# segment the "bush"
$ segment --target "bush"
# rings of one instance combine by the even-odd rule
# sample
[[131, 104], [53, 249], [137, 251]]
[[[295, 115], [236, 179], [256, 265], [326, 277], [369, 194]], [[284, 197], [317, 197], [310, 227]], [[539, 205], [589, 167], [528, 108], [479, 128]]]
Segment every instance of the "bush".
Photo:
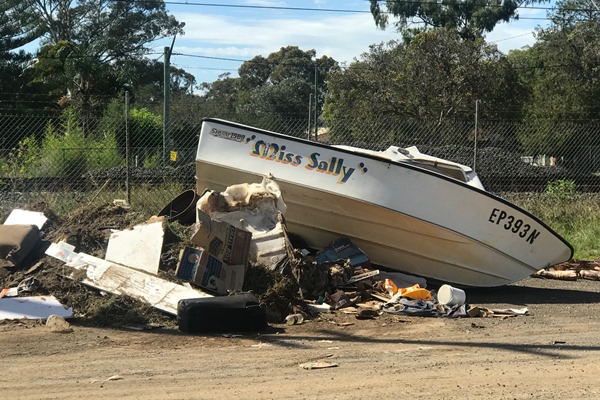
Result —
[[96, 140], [86, 137], [79, 125], [77, 113], [71, 109], [67, 109], [62, 116], [60, 125], [56, 127], [50, 123], [47, 127], [45, 134], [38, 152], [37, 160], [26, 168], [30, 171], [26, 175], [41, 177], [47, 176], [60, 177], [80, 176], [91, 168], [104, 168], [116, 166], [122, 164], [124, 158], [119, 154], [116, 138], [114, 132], [105, 132], [102, 138]]
[[552, 181], [547, 184], [546, 188], [546, 192], [553, 198], [559, 202], [562, 203], [569, 201], [575, 197], [576, 193], [576, 186], [573, 180], [562, 179], [560, 180]]
[[62, 122], [57, 130], [52, 124], [48, 124], [44, 137], [42, 141], [38, 169], [38, 176], [79, 176], [87, 170], [87, 161], [86, 152], [89, 145], [85, 140], [85, 136], [78, 124], [78, 119], [76, 113], [71, 109], [67, 109], [62, 117]]

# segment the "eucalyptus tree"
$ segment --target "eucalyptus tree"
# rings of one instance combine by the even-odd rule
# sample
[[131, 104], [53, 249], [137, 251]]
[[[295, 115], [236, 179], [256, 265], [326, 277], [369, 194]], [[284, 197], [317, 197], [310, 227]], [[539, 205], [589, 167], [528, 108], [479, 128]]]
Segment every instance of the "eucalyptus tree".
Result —
[[392, 16], [396, 18], [394, 24], [399, 31], [409, 35], [432, 28], [456, 29], [462, 38], [472, 38], [481, 36], [486, 32], [491, 32], [498, 23], [518, 19], [518, 7], [539, 3], [550, 3], [550, 0], [444, 0], [440, 1], [420, 0], [370, 0], [371, 12], [378, 27], [383, 28], [387, 27]]
[[323, 104], [326, 91], [326, 85], [331, 72], [340, 68], [333, 58], [325, 56], [316, 59], [316, 50], [303, 51], [296, 46], [286, 46], [266, 57], [257, 56], [241, 65], [239, 69], [239, 88], [236, 109], [241, 120], [248, 123], [267, 123], [272, 125], [265, 127], [282, 131], [292, 134], [302, 135], [306, 129], [306, 122], [309, 114], [320, 113]]
[[[355, 128], [354, 140], [358, 140], [368, 126], [376, 126], [374, 135], [381, 135], [388, 139], [407, 141], [423, 140], [414, 136], [419, 130], [438, 129], [458, 121], [473, 120], [475, 104], [479, 100], [484, 106], [482, 116], [496, 118], [506, 114], [507, 110], [519, 111], [522, 89], [516, 73], [504, 55], [493, 45], [487, 44], [483, 39], [465, 40], [454, 30], [440, 28], [419, 34], [408, 43], [396, 42], [371, 46], [370, 51], [349, 66], [347, 70], [334, 74], [330, 77], [324, 115], [330, 125], [338, 125], [342, 119]], [[434, 140], [454, 143], [468, 139], [469, 130], [445, 130]]]
[[230, 73], [224, 73], [219, 76], [217, 80], [210, 83], [204, 81], [199, 87], [201, 92], [200, 96], [199, 114], [203, 117], [217, 117], [225, 119], [236, 119], [236, 108], [239, 92], [239, 84], [240, 78], [233, 78]]
[[[527, 104], [525, 118], [528, 123], [527, 128], [521, 131], [519, 137], [526, 150], [532, 154], [545, 154], [565, 158], [574, 168], [585, 169], [596, 169], [600, 166], [588, 159], [590, 146], [600, 147], [600, 131], [596, 126], [600, 115], [600, 77], [599, 73], [600, 57], [600, 11], [590, 2], [575, 0], [557, 2], [557, 9], [548, 14], [551, 22], [549, 27], [537, 30], [535, 44], [528, 49], [511, 54], [511, 61], [518, 66], [522, 80], [527, 86], [530, 93], [530, 99]], [[594, 121], [594, 125], [590, 125], [589, 121]], [[575, 153], [580, 153], [576, 160]]]

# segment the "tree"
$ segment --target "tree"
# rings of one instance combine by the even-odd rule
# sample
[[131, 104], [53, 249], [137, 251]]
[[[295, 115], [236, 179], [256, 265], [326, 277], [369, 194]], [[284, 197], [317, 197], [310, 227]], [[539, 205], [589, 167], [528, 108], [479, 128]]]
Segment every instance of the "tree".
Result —
[[537, 30], [537, 42], [530, 48], [511, 55], [512, 62], [518, 63], [522, 81], [527, 84], [530, 94], [530, 99], [525, 110], [525, 120], [530, 123], [519, 134], [519, 139], [529, 154], [549, 154], [563, 158], [575, 168], [583, 170], [592, 170], [598, 168], [597, 163], [581, 156], [575, 161], [574, 153], [580, 153], [581, 147], [590, 148], [598, 144], [600, 131], [579, 124], [584, 121], [597, 120], [600, 113], [600, 78], [597, 73], [600, 63], [600, 28], [598, 24], [599, 12], [591, 9], [580, 1], [566, 1], [557, 3], [558, 9], [550, 15], [552, 23], [548, 28]]
[[37, 0], [5, 0], [0, 3], [0, 54], [6, 52], [19, 48], [39, 38], [43, 33], [42, 27], [40, 23], [39, 17], [33, 10], [33, 6]]
[[268, 129], [295, 136], [305, 136], [306, 125], [306, 118], [308, 114], [308, 98], [313, 90], [313, 85], [300, 77], [288, 77], [276, 84], [260, 86], [244, 94], [237, 106], [237, 114], [239, 119], [245, 123], [256, 126], [262, 126]]
[[[328, 125], [332, 127], [332, 136], [349, 133], [353, 141], [363, 138], [366, 126], [374, 126], [377, 137], [370, 138], [371, 143], [377, 139], [412, 143], [425, 140], [427, 134], [438, 143], [442, 142], [455, 143], [467, 140], [471, 131], [475, 100], [485, 105], [480, 116], [488, 119], [507, 115], [506, 110], [513, 110], [513, 116], [518, 115], [521, 88], [516, 74], [506, 57], [499, 52], [495, 46], [487, 44], [483, 39], [465, 40], [454, 30], [436, 29], [417, 35], [409, 44], [396, 42], [371, 46], [369, 53], [363, 54], [362, 60], [352, 63], [348, 69], [332, 75], [329, 82], [324, 115]], [[341, 126], [341, 120], [347, 132], [336, 131], [335, 126]], [[459, 129], [456, 121], [470, 121]], [[455, 129], [447, 129], [452, 123]]]
[[239, 70], [239, 88], [237, 110], [244, 123], [257, 123], [261, 121], [277, 125], [264, 127], [298, 135], [304, 135], [309, 109], [310, 96], [313, 96], [311, 111], [314, 112], [315, 95], [317, 113], [320, 113], [324, 100], [328, 78], [331, 72], [340, 68], [335, 60], [326, 56], [317, 59], [315, 50], [304, 51], [295, 46], [282, 47], [278, 52], [272, 53], [267, 57], [258, 56], [242, 64]]
[[217, 80], [211, 83], [204, 82], [199, 86], [203, 93], [200, 97], [201, 101], [198, 106], [201, 115], [207, 117], [217, 117], [225, 119], [236, 119], [236, 106], [238, 101], [240, 78], [232, 78], [230, 73], [220, 74]]
[[[130, 66], [150, 51], [149, 44], [156, 39], [183, 33], [183, 24], [168, 14], [163, 1], [141, 2], [113, 0], [82, 0], [75, 2], [68, 0], [38, 0], [32, 3], [30, 11], [35, 14], [40, 22], [40, 29], [44, 32], [39, 59], [47, 61], [36, 64], [36, 68], [39, 73], [38, 79], [49, 85], [51, 79], [55, 85], [55, 90], [62, 90], [63, 95], [68, 95], [86, 122], [92, 117], [92, 94], [113, 95], [126, 85], [130, 86], [135, 82], [130, 82]], [[90, 128], [84, 127], [86, 133]]]
[[[378, 27], [385, 28], [389, 22], [389, 13], [398, 18], [395, 24], [398, 30], [410, 35], [430, 28], [439, 28], [456, 29], [462, 38], [472, 38], [481, 36], [485, 32], [491, 32], [500, 21], [508, 22], [513, 19], [518, 19], [517, 8], [523, 5], [548, 2], [548, 0], [526, 0], [522, 1], [510, 0], [448, 0], [438, 1], [418, 0], [412, 1], [382, 0], [370, 0], [371, 12]], [[423, 24], [422, 28], [414, 29], [409, 29], [415, 19]]]

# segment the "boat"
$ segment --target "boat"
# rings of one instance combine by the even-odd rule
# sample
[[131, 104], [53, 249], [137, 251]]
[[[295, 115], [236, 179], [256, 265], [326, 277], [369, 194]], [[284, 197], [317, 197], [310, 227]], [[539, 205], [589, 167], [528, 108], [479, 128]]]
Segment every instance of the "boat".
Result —
[[490, 287], [506, 285], [523, 279], [542, 269], [572, 259], [573, 247], [542, 221], [527, 211], [496, 195], [486, 191], [476, 172], [467, 166], [420, 153], [416, 147], [402, 148], [393, 146], [383, 151], [328, 145], [215, 118], [205, 118], [202, 123], [196, 158], [196, 188], [198, 193], [208, 190], [222, 191], [235, 184], [261, 182], [266, 176], [276, 181], [287, 206], [285, 217], [287, 231], [300, 237], [313, 249], [320, 250], [342, 237], [348, 238], [368, 256], [373, 265], [463, 287]]

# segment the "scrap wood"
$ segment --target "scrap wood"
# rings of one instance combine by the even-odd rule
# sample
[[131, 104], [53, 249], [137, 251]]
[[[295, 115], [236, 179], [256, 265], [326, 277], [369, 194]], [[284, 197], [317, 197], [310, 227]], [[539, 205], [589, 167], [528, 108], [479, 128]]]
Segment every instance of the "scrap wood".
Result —
[[[82, 253], [71, 252], [66, 258], [70, 261], [64, 265], [74, 268], [73, 272], [66, 276], [71, 279], [79, 281], [94, 288], [118, 295], [125, 295], [145, 302], [156, 308], [172, 315], [177, 315], [178, 300], [213, 296], [207, 293], [165, 280], [153, 275], [117, 264]], [[54, 255], [55, 251], [49, 251], [48, 254], [60, 259], [65, 257], [63, 253]]]
[[519, 309], [490, 309], [494, 316], [512, 316], [525, 315], [529, 315], [529, 313], [527, 308], [523, 308]]
[[[156, 308], [173, 315], [177, 315], [178, 300], [185, 299], [207, 297], [213, 297], [209, 294], [174, 283], [143, 272], [80, 253], [83, 264], [73, 268], [86, 272], [82, 283], [117, 295], [125, 295], [148, 303]], [[79, 274], [70, 274], [74, 277]]]
[[483, 307], [477, 306], [470, 306], [467, 310], [467, 315], [470, 317], [499, 317], [503, 318], [523, 315], [525, 316], [530, 314], [527, 308], [515, 309], [491, 309]]
[[596, 281], [600, 280], [600, 271], [594, 270], [583, 270], [579, 271], [579, 276], [584, 279], [592, 280], [596, 280]]
[[362, 280], [365, 279], [379, 275], [380, 271], [378, 270], [372, 270], [374, 271], [369, 271], [359, 274], [352, 276], [346, 283], [348, 284], [357, 282]]
[[576, 270], [551, 270], [541, 269], [532, 275], [532, 277], [541, 278], [557, 279], [562, 280], [567, 280], [574, 281], [578, 278]]
[[574, 270], [578, 271], [583, 270], [600, 270], [600, 260], [579, 260], [573, 259], [575, 260], [571, 260], [552, 266], [553, 267], [550, 269], [563, 271], [566, 270]]
[[373, 292], [371, 295], [373, 298], [377, 299], [386, 303], [390, 301], [392, 297], [382, 293]]

